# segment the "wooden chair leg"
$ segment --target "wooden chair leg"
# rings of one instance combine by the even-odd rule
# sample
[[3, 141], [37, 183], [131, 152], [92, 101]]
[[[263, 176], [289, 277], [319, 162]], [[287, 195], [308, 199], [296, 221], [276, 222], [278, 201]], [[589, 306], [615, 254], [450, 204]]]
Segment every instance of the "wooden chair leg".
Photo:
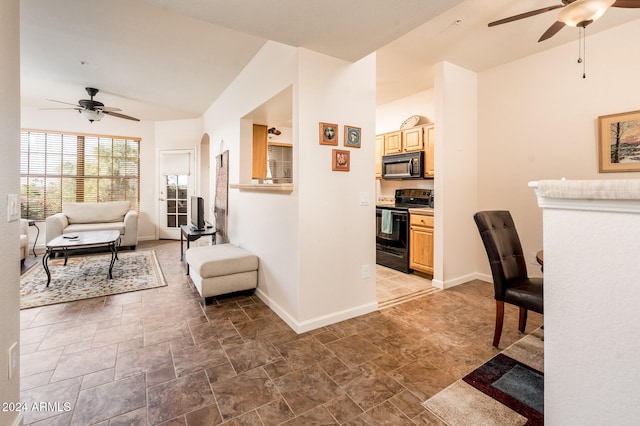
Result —
[[528, 312], [526, 308], [520, 307], [519, 316], [519, 331], [522, 333], [526, 332], [525, 331], [527, 319], [527, 314]]
[[500, 340], [503, 326], [504, 316], [504, 302], [496, 300], [496, 318], [494, 335], [493, 342], [493, 346], [497, 348]]

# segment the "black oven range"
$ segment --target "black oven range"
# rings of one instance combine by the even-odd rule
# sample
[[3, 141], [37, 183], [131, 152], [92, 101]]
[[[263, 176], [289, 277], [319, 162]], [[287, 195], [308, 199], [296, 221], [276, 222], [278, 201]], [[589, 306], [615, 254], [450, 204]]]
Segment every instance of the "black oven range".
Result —
[[380, 265], [395, 269], [407, 273], [411, 273], [409, 254], [409, 208], [433, 208], [434, 192], [429, 189], [397, 189], [395, 192], [394, 203], [376, 205], [376, 263]]

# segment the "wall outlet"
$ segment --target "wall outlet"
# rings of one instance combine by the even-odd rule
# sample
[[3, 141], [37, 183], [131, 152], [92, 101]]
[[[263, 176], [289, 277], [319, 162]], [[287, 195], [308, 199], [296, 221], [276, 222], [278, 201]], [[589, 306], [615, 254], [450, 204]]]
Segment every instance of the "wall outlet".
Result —
[[15, 341], [9, 349], [8, 354], [9, 363], [8, 364], [8, 378], [10, 379], [18, 374], [18, 362], [19, 356], [18, 345]]
[[359, 202], [360, 206], [368, 206], [370, 197], [369, 192], [360, 192], [359, 195]]
[[365, 279], [370, 278], [370, 266], [368, 265], [363, 265], [362, 268], [362, 279]]

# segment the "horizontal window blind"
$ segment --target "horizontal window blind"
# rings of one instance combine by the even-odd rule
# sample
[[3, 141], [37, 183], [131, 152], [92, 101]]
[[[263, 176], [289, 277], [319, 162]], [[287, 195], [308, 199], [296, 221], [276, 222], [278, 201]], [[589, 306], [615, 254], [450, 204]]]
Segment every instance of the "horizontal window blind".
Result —
[[34, 220], [42, 220], [49, 216], [62, 211], [62, 203], [70, 201], [81, 202], [130, 201], [133, 209], [139, 210], [139, 157], [140, 139], [132, 138], [75, 134], [28, 130], [22, 130], [20, 138], [20, 165], [21, 211], [22, 217]]

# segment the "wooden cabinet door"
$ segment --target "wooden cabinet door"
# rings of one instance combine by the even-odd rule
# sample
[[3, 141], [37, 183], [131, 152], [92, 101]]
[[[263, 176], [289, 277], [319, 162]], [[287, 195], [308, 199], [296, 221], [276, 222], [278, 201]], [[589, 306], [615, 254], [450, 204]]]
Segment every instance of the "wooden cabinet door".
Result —
[[268, 133], [267, 126], [253, 124], [253, 141], [252, 164], [252, 179], [265, 179], [267, 175], [267, 143]]
[[376, 146], [375, 144], [376, 154], [376, 178], [382, 178], [382, 157], [384, 154], [384, 135], [377, 135], [375, 140]]
[[433, 274], [433, 258], [434, 236], [433, 228], [413, 226], [412, 225], [410, 235], [410, 267], [419, 271], [431, 274]]
[[434, 126], [432, 125], [424, 128], [424, 144], [425, 148], [424, 161], [424, 178], [434, 178]]
[[384, 155], [396, 154], [397, 153], [402, 153], [402, 132], [400, 131], [393, 132], [384, 134]]
[[421, 127], [407, 129], [402, 131], [402, 138], [404, 151], [407, 152], [421, 151], [424, 147], [423, 140], [423, 128]]

